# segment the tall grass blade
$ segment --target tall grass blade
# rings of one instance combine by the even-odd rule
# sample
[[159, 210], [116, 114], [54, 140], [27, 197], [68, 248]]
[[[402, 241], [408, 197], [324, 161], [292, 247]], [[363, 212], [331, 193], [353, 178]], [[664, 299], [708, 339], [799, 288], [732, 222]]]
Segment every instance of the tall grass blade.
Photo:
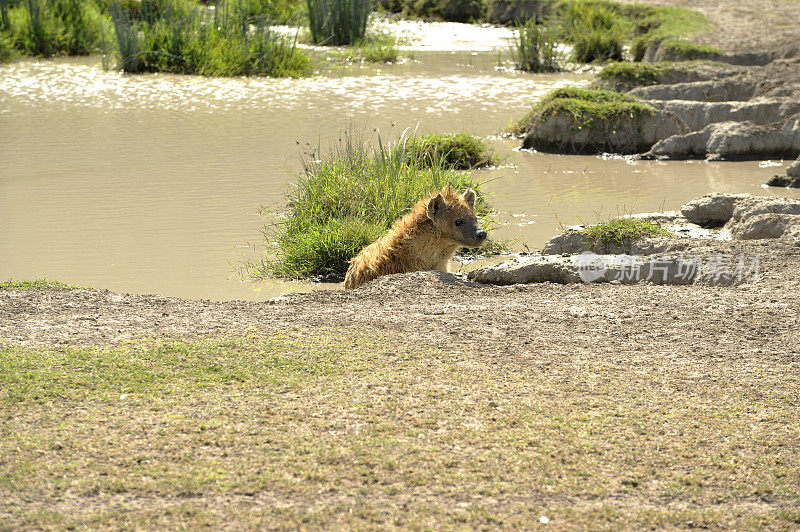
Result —
[[372, 0], [307, 0], [309, 23], [313, 41], [317, 44], [332, 45], [336, 46], [354, 44], [362, 40], [366, 31], [368, 17], [372, 7]]
[[536, 20], [532, 18], [517, 27], [511, 47], [511, 53], [519, 70], [536, 73], [545, 72], [555, 72], [561, 70], [561, 59], [558, 47], [558, 29], [553, 23], [538, 24]]

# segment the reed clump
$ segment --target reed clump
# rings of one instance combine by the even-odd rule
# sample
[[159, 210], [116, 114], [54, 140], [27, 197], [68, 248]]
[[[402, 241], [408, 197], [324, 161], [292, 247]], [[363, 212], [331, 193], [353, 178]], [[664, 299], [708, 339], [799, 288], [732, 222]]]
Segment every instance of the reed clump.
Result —
[[511, 54], [516, 64], [516, 68], [520, 70], [535, 73], [560, 71], [562, 60], [559, 48], [559, 27], [552, 21], [538, 22], [534, 17], [518, 25], [511, 46]]
[[369, 14], [372, 8], [372, 0], [307, 0], [307, 7], [310, 31], [314, 44], [338, 46], [356, 44], [364, 39]]
[[128, 73], [151, 72], [165, 72], [214, 76], [261, 75], [280, 77], [301, 77], [311, 72], [309, 58], [296, 47], [294, 40], [277, 33], [270, 28], [270, 21], [266, 16], [255, 19], [242, 3], [222, 3], [212, 11], [185, 0], [162, 0], [157, 4], [153, 3], [149, 8], [141, 7], [137, 13], [130, 12], [119, 2], [111, 3], [111, 14], [116, 34], [119, 66]]
[[0, 0], [0, 33], [5, 44], [0, 44], [0, 48], [14, 48], [13, 56], [18, 54], [41, 57], [50, 57], [62, 55], [86, 55], [102, 51], [104, 34], [110, 33], [110, 21], [93, 2], [84, 2], [80, 0], [27, 0], [13, 4], [7, 0]]

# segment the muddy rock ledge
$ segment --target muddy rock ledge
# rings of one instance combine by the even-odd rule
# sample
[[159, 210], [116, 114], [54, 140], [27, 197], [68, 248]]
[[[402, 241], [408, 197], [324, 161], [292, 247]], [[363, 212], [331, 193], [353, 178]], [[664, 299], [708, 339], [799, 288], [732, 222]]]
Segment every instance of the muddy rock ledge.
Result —
[[795, 188], [800, 188], [800, 157], [786, 169], [786, 176], [778, 175], [774, 176], [765, 183], [769, 186]]
[[594, 83], [592, 89], [619, 91], [616, 106], [637, 111], [615, 114], [604, 112], [601, 120], [576, 105], [554, 109], [540, 103], [533, 109], [522, 148], [565, 153], [595, 153], [603, 151], [625, 154], [638, 154], [645, 158], [672, 159], [700, 158], [737, 160], [773, 157], [794, 158], [800, 156], [800, 50], [793, 48], [765, 55], [770, 61], [763, 65], [744, 67], [730, 64], [660, 63], [653, 65], [656, 74], [634, 78], [613, 70]]
[[[551, 239], [541, 253], [517, 257], [500, 264], [477, 269], [469, 273], [468, 280], [486, 284], [506, 285], [548, 282], [563, 284], [586, 282], [610, 282], [625, 284], [644, 282], [673, 285], [699, 284], [712, 285], [729, 285], [749, 282], [744, 262], [724, 270], [714, 263], [721, 255], [730, 254], [729, 240], [775, 239], [788, 246], [800, 247], [800, 201], [784, 198], [760, 197], [747, 194], [709, 194], [687, 202], [679, 212], [657, 213], [637, 216], [667, 225], [674, 234], [670, 237], [642, 238], [626, 242], [591, 242], [581, 232], [569, 232]], [[704, 235], [697, 239], [690, 235]]]

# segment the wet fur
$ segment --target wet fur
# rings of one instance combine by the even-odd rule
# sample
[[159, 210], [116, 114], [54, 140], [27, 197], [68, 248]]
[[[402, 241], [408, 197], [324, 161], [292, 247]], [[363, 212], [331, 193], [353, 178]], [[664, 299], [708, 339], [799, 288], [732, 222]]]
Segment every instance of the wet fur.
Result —
[[[420, 199], [409, 213], [396, 221], [386, 235], [362, 249], [360, 253], [350, 261], [350, 265], [345, 278], [345, 288], [355, 288], [383, 275], [418, 271], [437, 270], [446, 271], [448, 262], [460, 247], [481, 244], [466, 241], [456, 230], [453, 222], [457, 217], [467, 219], [477, 228], [474, 210], [475, 191], [467, 191], [463, 197], [447, 187], [437, 195], [433, 195]], [[443, 219], [436, 224], [429, 214], [429, 208], [440, 195], [444, 202]]]

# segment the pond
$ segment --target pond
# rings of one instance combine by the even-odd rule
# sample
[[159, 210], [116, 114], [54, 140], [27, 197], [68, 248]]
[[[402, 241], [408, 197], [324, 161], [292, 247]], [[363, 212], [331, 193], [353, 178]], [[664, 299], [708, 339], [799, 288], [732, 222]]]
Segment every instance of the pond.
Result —
[[122, 292], [152, 293], [208, 300], [262, 300], [286, 292], [339, 286], [277, 281], [254, 283], [239, 279], [243, 257], [258, 257], [264, 248], [261, 230], [272, 214], [285, 207], [284, 191], [296, 172], [302, 152], [337, 141], [348, 126], [364, 132], [365, 137], [397, 137], [407, 128], [421, 132], [465, 131], [486, 137], [505, 161], [500, 167], [479, 172], [499, 213], [495, 237], [519, 239], [516, 248], [537, 248], [559, 231], [559, 224], [590, 222], [621, 213], [674, 209], [695, 196], [711, 191], [798, 195], [785, 189], [765, 190], [760, 185], [778, 169], [757, 162], [637, 162], [588, 156], [563, 156], [515, 151], [520, 142], [495, 136], [513, 120], [523, 115], [540, 95], [556, 87], [588, 81], [588, 74], [529, 75], [506, 68], [503, 45], [509, 30], [444, 24], [409, 29], [429, 35], [411, 50], [414, 59], [397, 65], [330, 65], [308, 79], [225, 78], [221, 79], [166, 75], [129, 76], [102, 69], [98, 58], [21, 61], [0, 68], [0, 279], [46, 278]]

